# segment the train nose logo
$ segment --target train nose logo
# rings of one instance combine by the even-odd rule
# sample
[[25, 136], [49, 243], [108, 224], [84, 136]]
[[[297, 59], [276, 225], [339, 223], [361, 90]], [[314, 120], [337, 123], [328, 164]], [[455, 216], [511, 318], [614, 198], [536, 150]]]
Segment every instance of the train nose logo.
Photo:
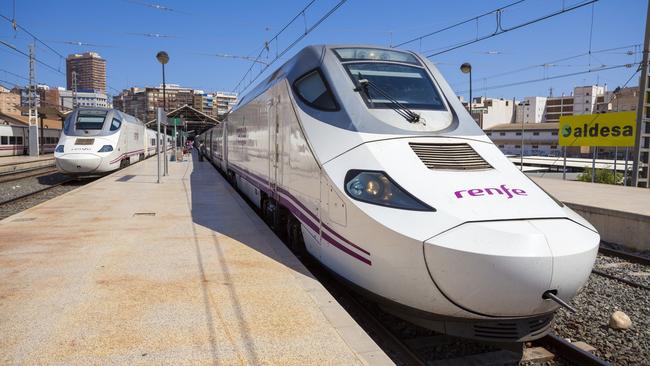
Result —
[[522, 189], [514, 188], [514, 189], [506, 187], [506, 185], [502, 183], [498, 188], [494, 187], [488, 188], [477, 188], [471, 189], [461, 190], [454, 192], [455, 196], [459, 199], [467, 197], [488, 196], [497, 195], [505, 195], [508, 200], [516, 196], [526, 196], [528, 195], [526, 191]]
[[561, 130], [562, 136], [565, 137], [565, 138], [570, 136], [571, 134], [571, 127], [568, 125], [564, 125]]

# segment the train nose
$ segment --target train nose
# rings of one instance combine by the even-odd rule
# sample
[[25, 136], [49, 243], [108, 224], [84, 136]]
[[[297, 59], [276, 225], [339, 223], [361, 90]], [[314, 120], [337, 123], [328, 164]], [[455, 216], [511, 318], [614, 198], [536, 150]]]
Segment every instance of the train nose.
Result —
[[425, 241], [425, 259], [433, 280], [438, 288], [448, 299], [466, 310], [485, 315], [506, 317], [527, 316], [549, 312], [558, 308], [553, 301], [541, 299], [546, 290], [556, 290], [560, 298], [569, 301], [586, 281], [594, 263], [599, 241], [598, 234], [569, 220], [561, 219], [529, 220], [480, 222], [467, 223]]
[[56, 158], [56, 163], [59, 169], [65, 172], [72, 173], [85, 173], [92, 172], [98, 168], [101, 163], [101, 158], [95, 155], [91, 154], [67, 154]]

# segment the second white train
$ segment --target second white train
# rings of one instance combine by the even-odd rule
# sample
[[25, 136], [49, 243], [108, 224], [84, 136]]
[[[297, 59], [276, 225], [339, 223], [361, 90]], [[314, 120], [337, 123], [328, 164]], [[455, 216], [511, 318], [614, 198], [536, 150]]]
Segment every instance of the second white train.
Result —
[[[156, 131], [147, 128], [139, 119], [115, 109], [97, 108], [80, 108], [75, 110], [66, 118], [61, 136], [54, 152], [56, 166], [62, 173], [73, 176], [96, 176], [105, 174], [121, 168], [155, 154], [157, 145], [156, 138]], [[171, 138], [167, 136], [167, 146], [171, 148]], [[161, 138], [160, 144], [164, 143]]]

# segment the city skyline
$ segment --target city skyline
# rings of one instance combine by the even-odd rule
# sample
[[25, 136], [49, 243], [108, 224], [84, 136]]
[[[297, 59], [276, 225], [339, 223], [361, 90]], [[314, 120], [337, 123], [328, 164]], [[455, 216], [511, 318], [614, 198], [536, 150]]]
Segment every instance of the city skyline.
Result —
[[[208, 91], [230, 91], [250, 66], [250, 61], [208, 55], [221, 54], [255, 57], [264, 43], [305, 4], [300, 1], [285, 2], [281, 7], [260, 2], [252, 4], [223, 4], [212, 18], [209, 5], [167, 1], [163, 5], [180, 11], [163, 11], [128, 2], [87, 4], [71, 1], [56, 5], [43, 2], [20, 2], [15, 10], [17, 24], [27, 29], [61, 55], [85, 52], [99, 52], [107, 62], [107, 93], [114, 95], [132, 86], [146, 87], [160, 84], [160, 68], [153, 55], [162, 48], [170, 54], [170, 62], [167, 66], [167, 82]], [[635, 72], [634, 63], [640, 60], [639, 48], [633, 45], [641, 43], [643, 23], [642, 0], [630, 0], [623, 2], [601, 1], [526, 27], [431, 58], [457, 93], [467, 99], [467, 77], [457, 69], [461, 62], [471, 61], [474, 71], [474, 95], [522, 99], [527, 96], [548, 96], [551, 87], [555, 96], [570, 92], [575, 85], [608, 85], [609, 90], [621, 85]], [[317, 43], [361, 43], [388, 46], [508, 4], [504, 1], [487, 3], [470, 0], [466, 5], [451, 4], [441, 7], [421, 1], [405, 2], [404, 9], [419, 9], [404, 20], [390, 15], [391, 6], [383, 3], [349, 1], [266, 71], [272, 71], [306, 44]], [[559, 9], [562, 3], [528, 1], [524, 7], [508, 9], [502, 15], [504, 28]], [[25, 80], [13, 75], [26, 76], [27, 59], [8, 47], [0, 47], [0, 56], [4, 61], [0, 77], [4, 82], [24, 84]], [[426, 39], [421, 46], [416, 43], [400, 48], [427, 51], [473, 37], [466, 28], [434, 40]], [[20, 30], [14, 31], [8, 21], [0, 24], [0, 39], [26, 52], [30, 37]], [[65, 12], [76, 15], [75, 26], [85, 30], [81, 33], [68, 26], [52, 27], [38, 20], [40, 13], [56, 16]], [[38, 63], [36, 80], [53, 86], [64, 85], [65, 78], [59, 73]], [[40, 43], [36, 49], [37, 58], [63, 72], [64, 60]], [[138, 24], [119, 31], [109, 31], [92, 25], [95, 14], [103, 14], [102, 20], [119, 20], [123, 24]], [[324, 2], [322, 6], [306, 16], [306, 22], [312, 21], [333, 2]], [[210, 24], [217, 14], [232, 15], [219, 17], [219, 27], [212, 31], [209, 26], [202, 28], [195, 24]], [[0, 14], [11, 16], [14, 10], [12, 4], [5, 2], [0, 5]], [[487, 17], [478, 27], [481, 34], [493, 21]], [[243, 6], [250, 7], [245, 22], [241, 16]], [[367, 14], [368, 20], [359, 21], [354, 14]], [[36, 14], [26, 11], [34, 4], [38, 4]], [[552, 78], [572, 73], [578, 74], [572, 77]], [[262, 52], [262, 61], [273, 57]], [[180, 26], [191, 21], [193, 28]], [[565, 3], [566, 8], [580, 2]], [[573, 56], [570, 60], [551, 62]], [[602, 71], [585, 73], [589, 69]], [[636, 79], [627, 85], [637, 85]], [[384, 19], [376, 23], [371, 19]]]

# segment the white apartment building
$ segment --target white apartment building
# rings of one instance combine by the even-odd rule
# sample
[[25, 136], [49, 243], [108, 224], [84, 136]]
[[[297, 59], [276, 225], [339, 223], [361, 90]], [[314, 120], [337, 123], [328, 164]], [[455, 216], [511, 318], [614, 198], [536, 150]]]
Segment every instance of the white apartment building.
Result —
[[501, 124], [514, 122], [515, 118], [516, 102], [512, 100], [508, 100], [482, 97], [473, 98], [472, 109], [472, 116], [483, 129], [487, 129], [493, 126]]
[[515, 123], [539, 123], [544, 122], [544, 113], [545, 111], [547, 98], [545, 97], [531, 96], [533, 97], [525, 97], [523, 101], [517, 104]]
[[587, 86], [575, 87], [573, 92], [570, 96], [548, 97], [546, 103], [545, 116], [544, 118], [545, 122], [558, 122], [561, 116], [592, 114], [597, 112], [597, 106], [606, 91], [604, 86], [591, 85]]
[[217, 110], [217, 116], [221, 117], [227, 113], [238, 104], [238, 94], [231, 92], [218, 91], [214, 93], [214, 98]]
[[[77, 92], [77, 107], [95, 107], [112, 108], [112, 103], [106, 94], [102, 93], [90, 92]], [[60, 88], [59, 89], [60, 106], [64, 109], [72, 109], [74, 104], [73, 101], [73, 91]]]
[[[487, 136], [494, 142], [505, 155], [521, 155], [523, 145], [523, 156], [562, 156], [562, 149], [558, 143], [558, 123], [533, 123], [529, 124], [513, 123], [493, 126], [485, 131]], [[579, 147], [574, 148], [570, 148], [567, 153], [572, 154], [579, 152]]]
[[596, 113], [597, 97], [605, 95], [605, 87], [594, 85], [589, 86], [574, 87], [574, 104], [573, 108], [574, 112], [574, 115], [578, 115], [591, 114]]

